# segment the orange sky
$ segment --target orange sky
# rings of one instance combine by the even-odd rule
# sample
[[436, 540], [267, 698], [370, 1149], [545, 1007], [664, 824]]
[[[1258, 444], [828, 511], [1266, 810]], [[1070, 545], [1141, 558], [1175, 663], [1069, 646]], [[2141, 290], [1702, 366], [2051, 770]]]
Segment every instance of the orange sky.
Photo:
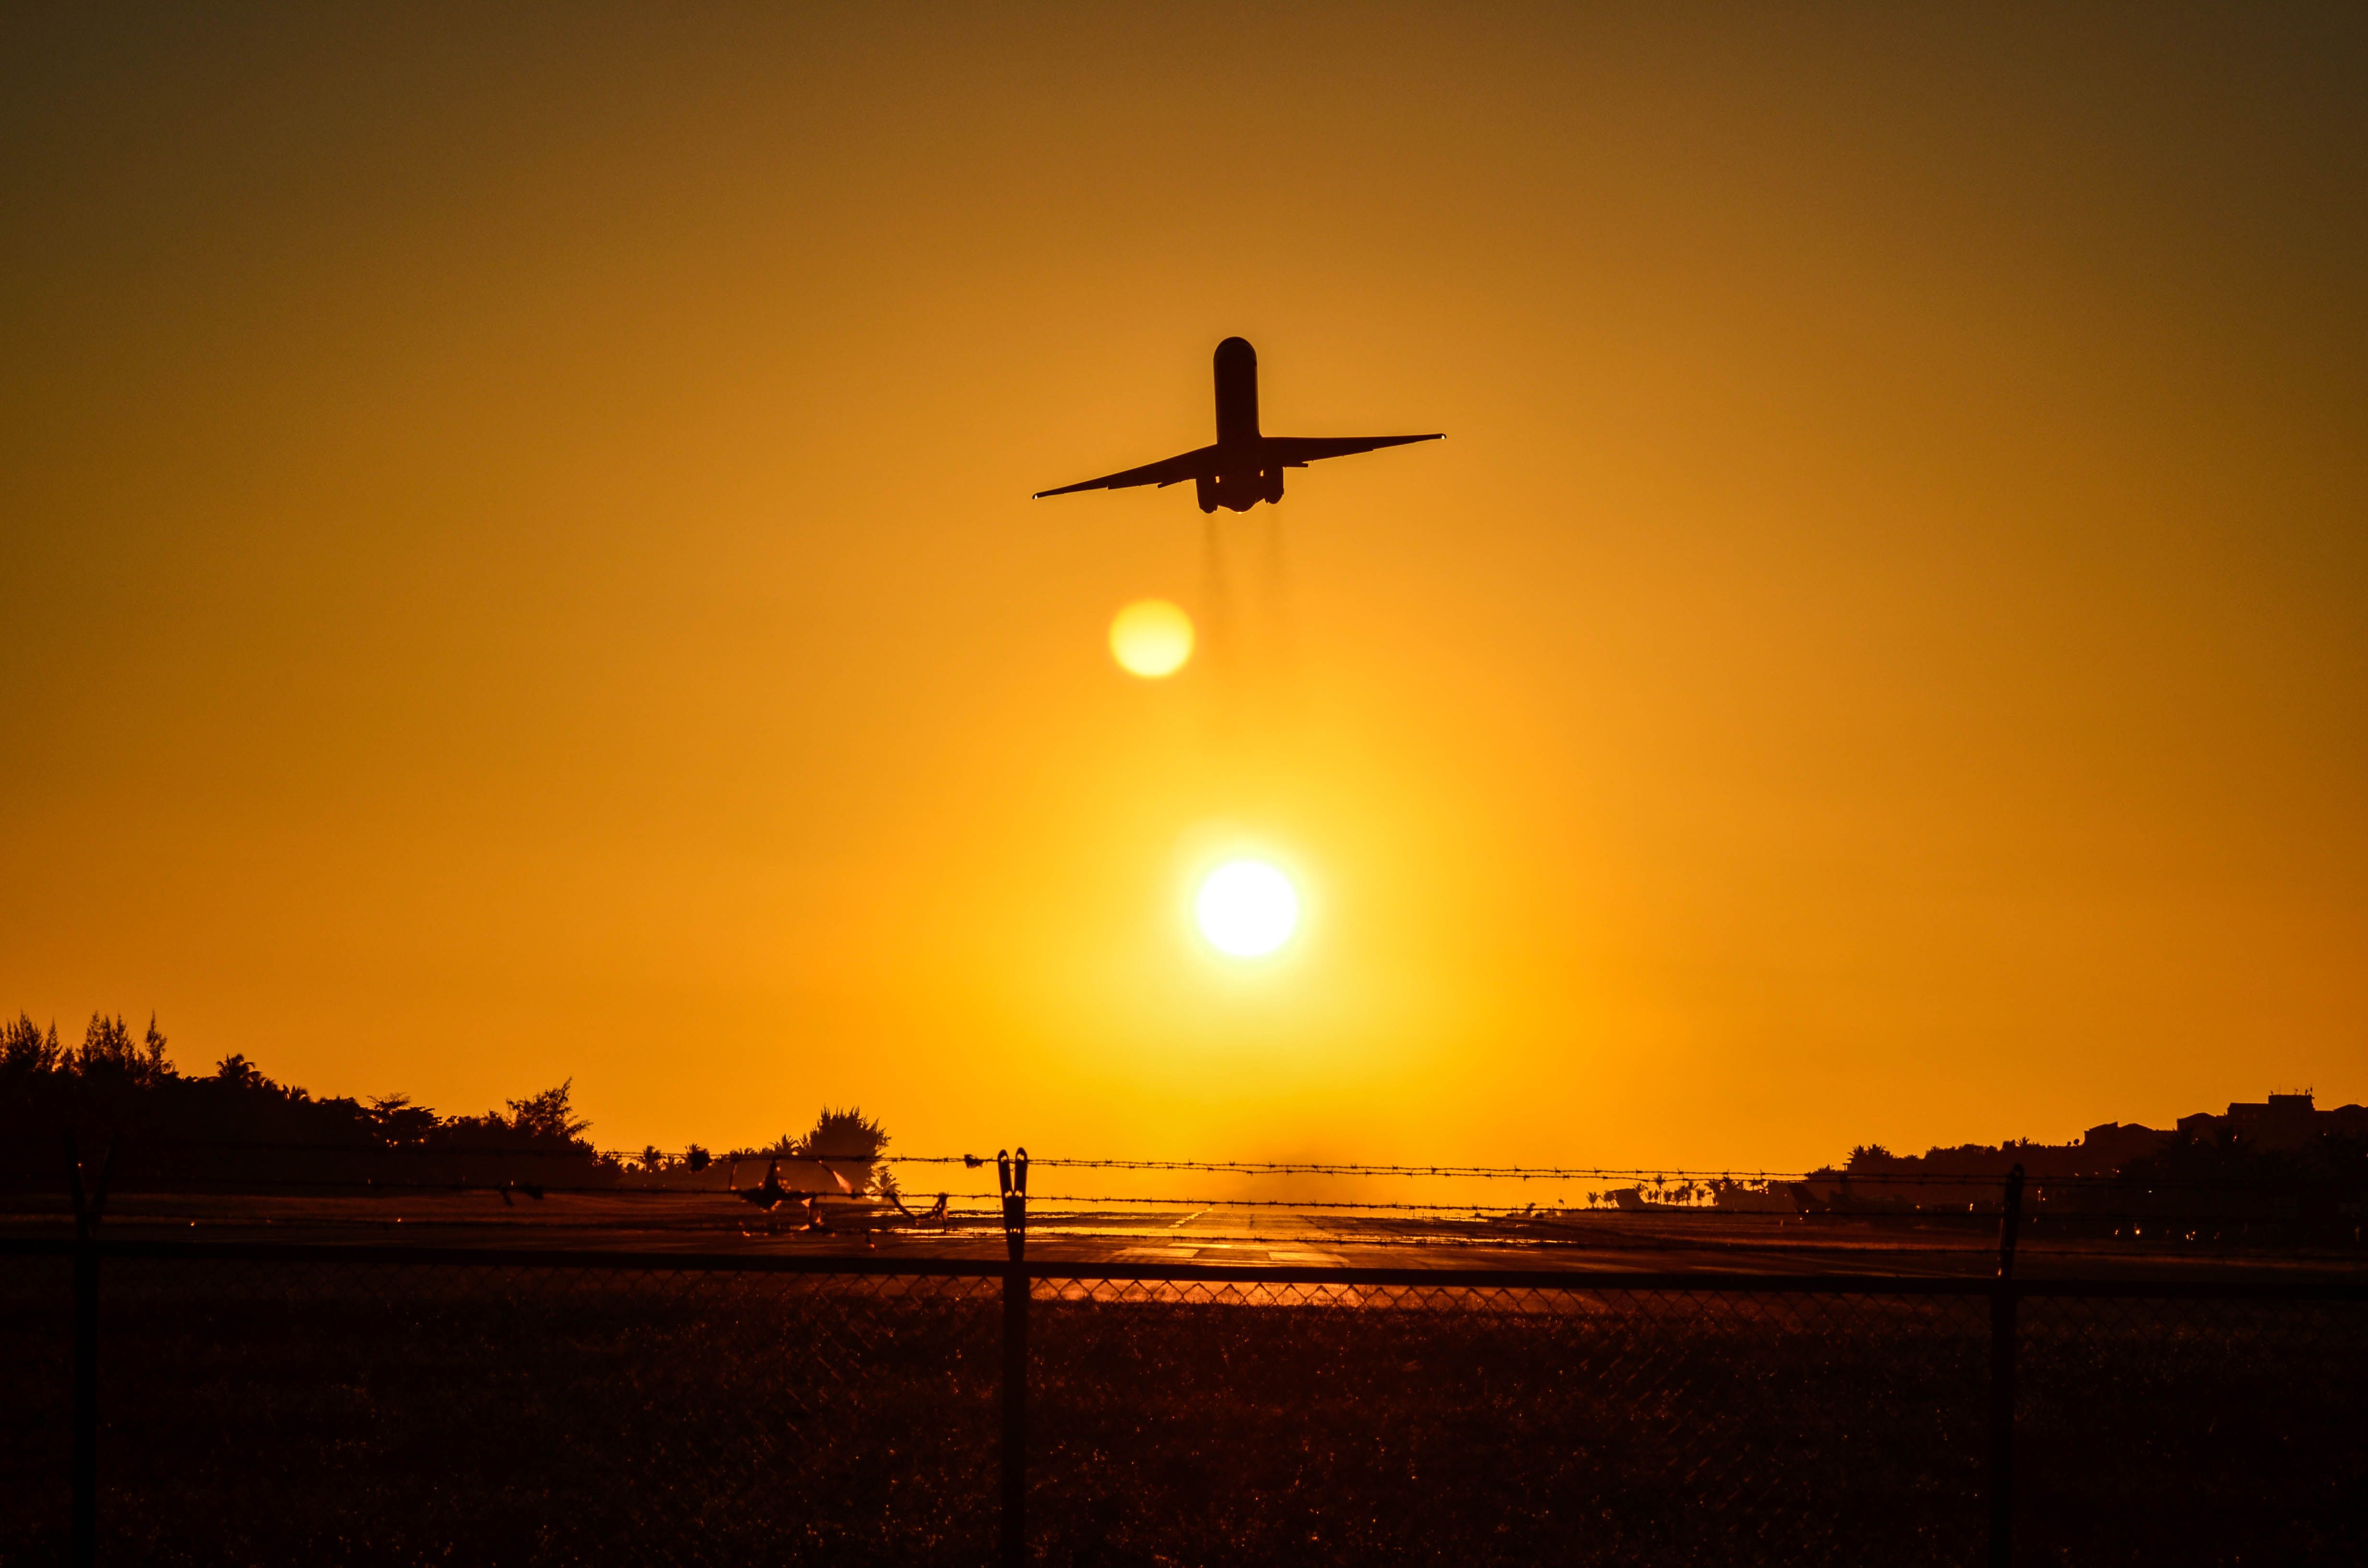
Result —
[[[187, 1070], [242, 1050], [282, 1079], [472, 1111], [571, 1074], [604, 1143], [767, 1138], [846, 1099], [884, 1116], [905, 1149], [1766, 1165], [2179, 1114], [2293, 1085], [2368, 1100], [2368, 28], [2358, 12], [1590, 9], [1083, 8], [413, 14], [12, 13], [0, 51], [0, 1006], [74, 1029], [93, 1007], [160, 1016]], [[1270, 432], [1448, 431], [1449, 440], [1294, 472], [1282, 507], [1220, 517], [1232, 657], [1153, 686], [1118, 673], [1102, 640], [1111, 612], [1146, 595], [1211, 610], [1201, 515], [1184, 491], [1026, 496], [1210, 440], [1209, 352], [1235, 332], [1258, 345]], [[1181, 915], [1195, 856], [1258, 844], [1301, 874], [1311, 918], [1285, 960], [1246, 970], [1197, 949]]]

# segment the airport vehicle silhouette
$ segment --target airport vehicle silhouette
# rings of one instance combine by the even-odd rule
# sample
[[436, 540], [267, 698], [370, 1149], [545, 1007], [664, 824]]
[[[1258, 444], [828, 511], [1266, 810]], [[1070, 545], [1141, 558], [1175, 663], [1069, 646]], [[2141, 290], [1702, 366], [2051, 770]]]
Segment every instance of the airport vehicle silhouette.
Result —
[[1283, 471], [1325, 459], [1440, 437], [1444, 433], [1375, 437], [1304, 437], [1264, 436], [1258, 428], [1256, 351], [1248, 342], [1237, 336], [1224, 339], [1213, 353], [1217, 442], [1153, 463], [1036, 494], [1036, 498], [1088, 490], [1155, 484], [1162, 487], [1193, 480], [1201, 510], [1211, 514], [1220, 506], [1244, 513], [1261, 501], [1279, 504], [1283, 493]]

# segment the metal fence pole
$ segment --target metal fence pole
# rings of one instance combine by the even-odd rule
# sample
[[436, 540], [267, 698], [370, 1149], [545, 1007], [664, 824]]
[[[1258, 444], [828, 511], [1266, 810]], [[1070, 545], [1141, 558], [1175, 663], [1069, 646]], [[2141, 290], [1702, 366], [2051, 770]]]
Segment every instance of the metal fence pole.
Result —
[[2017, 1163], [2007, 1178], [2002, 1207], [1998, 1269], [1991, 1295], [1991, 1359], [1989, 1427], [1989, 1563], [1992, 1568], [2010, 1568], [2012, 1558], [2013, 1488], [2012, 1447], [2016, 1381], [2018, 1295], [2013, 1272], [2024, 1182], [2024, 1169]]
[[74, 1221], [73, 1394], [71, 1417], [70, 1562], [74, 1568], [94, 1568], [97, 1552], [97, 1324], [98, 1259], [97, 1228], [106, 1198], [116, 1150], [110, 1143], [95, 1187], [86, 1193], [76, 1139], [68, 1131], [65, 1144]]
[[1023, 1146], [1013, 1158], [998, 1151], [997, 1161], [1002, 1189], [1008, 1259], [1003, 1283], [1003, 1333], [1000, 1560], [1005, 1568], [1022, 1568], [1027, 1557], [1026, 1502], [1027, 1476], [1028, 1310], [1030, 1288], [1025, 1267], [1024, 1241], [1028, 1154]]

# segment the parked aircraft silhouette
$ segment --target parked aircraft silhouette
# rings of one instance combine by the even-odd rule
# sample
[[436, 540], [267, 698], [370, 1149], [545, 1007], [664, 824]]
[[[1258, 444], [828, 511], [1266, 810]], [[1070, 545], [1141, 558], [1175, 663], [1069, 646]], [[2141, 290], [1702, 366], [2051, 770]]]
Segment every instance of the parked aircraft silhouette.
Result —
[[1284, 470], [1325, 459], [1440, 437], [1444, 433], [1378, 437], [1306, 437], [1264, 436], [1258, 427], [1256, 354], [1251, 345], [1238, 336], [1223, 340], [1214, 352], [1217, 443], [1150, 464], [1040, 493], [1034, 498], [1099, 488], [1119, 488], [1152, 484], [1161, 487], [1193, 480], [1201, 510], [1210, 514], [1220, 506], [1245, 513], [1260, 501], [1279, 503], [1283, 494]]
[[[747, 1189], [735, 1187], [737, 1165], [735, 1160], [726, 1179], [726, 1190], [740, 1200], [749, 1203], [769, 1215], [785, 1205], [800, 1208], [803, 1211], [795, 1227], [798, 1231], [816, 1231], [827, 1228], [816, 1206], [816, 1201], [824, 1194], [784, 1187], [779, 1178], [779, 1158], [769, 1162], [764, 1183]], [[778, 1232], [778, 1226], [768, 1221], [768, 1231]]]
[[[734, 1161], [726, 1179], [726, 1192], [770, 1215], [786, 1205], [801, 1210], [793, 1229], [798, 1232], [827, 1232], [837, 1230], [863, 1234], [867, 1247], [873, 1244], [871, 1233], [877, 1228], [893, 1227], [894, 1222], [859, 1208], [842, 1214], [839, 1225], [833, 1226], [821, 1205], [830, 1193], [785, 1187], [779, 1178], [780, 1158], [770, 1160], [763, 1184], [746, 1188], [736, 1187], [737, 1161]], [[906, 1207], [893, 1188], [885, 1194], [886, 1199], [909, 1226], [933, 1225], [942, 1227], [948, 1223], [948, 1194], [939, 1193], [934, 1208], [916, 1215]], [[843, 1198], [857, 1199], [862, 1196], [843, 1172], [828, 1162], [815, 1161], [829, 1175]], [[778, 1224], [768, 1224], [768, 1233], [779, 1233]]]

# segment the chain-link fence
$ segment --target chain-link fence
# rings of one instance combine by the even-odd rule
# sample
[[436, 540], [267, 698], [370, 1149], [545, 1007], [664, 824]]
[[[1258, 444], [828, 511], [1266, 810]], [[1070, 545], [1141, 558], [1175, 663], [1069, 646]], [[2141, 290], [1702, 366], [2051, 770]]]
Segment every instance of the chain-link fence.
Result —
[[2368, 1562], [2368, 1291], [2191, 1285], [2166, 1295], [2158, 1286], [2048, 1281], [2025, 1287], [2018, 1327], [2020, 1360], [2016, 1417], [2017, 1561], [2110, 1564]]
[[[2340, 1286], [2143, 1287], [1992, 1281], [1023, 1264], [1025, 1426], [1000, 1422], [1010, 1341], [1003, 1262], [779, 1256], [634, 1256], [98, 1244], [96, 1557], [106, 1563], [992, 1562], [1004, 1553], [1006, 1441], [1026, 1474], [1025, 1559], [1048, 1563], [1977, 1563], [1991, 1560], [1993, 1293], [2016, 1293], [2015, 1562], [2368, 1562], [2368, 1290]], [[0, 1259], [0, 1562], [67, 1561], [74, 1298], [68, 1246], [16, 1243]]]
[[1038, 1313], [1037, 1519], [1049, 1561], [1102, 1561], [1552, 1562], [1965, 1561], [1980, 1548], [1986, 1320], [1979, 1299], [1833, 1294], [1735, 1288], [1596, 1289], [1584, 1279], [1508, 1286], [1454, 1277], [1417, 1285], [1051, 1280]]

